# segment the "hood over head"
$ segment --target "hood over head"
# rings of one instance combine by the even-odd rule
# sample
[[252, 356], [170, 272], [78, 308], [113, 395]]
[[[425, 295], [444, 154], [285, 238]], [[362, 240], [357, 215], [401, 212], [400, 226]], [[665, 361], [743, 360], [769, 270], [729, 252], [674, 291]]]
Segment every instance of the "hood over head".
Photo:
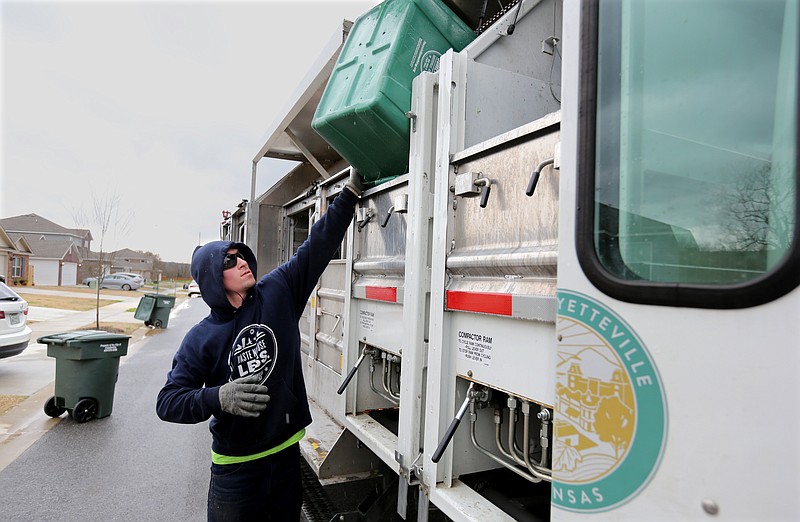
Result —
[[[223, 260], [229, 249], [235, 248], [242, 254], [254, 276], [257, 272], [257, 264], [255, 256], [249, 247], [243, 243], [221, 240], [210, 242], [196, 248], [192, 256], [191, 267], [191, 274], [193, 278], [199, 285], [202, 298], [217, 315], [227, 316], [235, 310], [228, 300], [223, 283]], [[254, 290], [250, 289], [249, 293]]]

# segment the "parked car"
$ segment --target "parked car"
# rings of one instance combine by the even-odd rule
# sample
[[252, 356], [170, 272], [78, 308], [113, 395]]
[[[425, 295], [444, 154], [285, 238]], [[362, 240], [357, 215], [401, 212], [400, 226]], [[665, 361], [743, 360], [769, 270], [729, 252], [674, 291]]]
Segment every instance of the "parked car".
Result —
[[27, 325], [28, 303], [15, 292], [3, 283], [0, 283], [0, 359], [20, 354], [28, 346], [32, 333], [31, 328]]
[[187, 288], [188, 290], [188, 295], [191, 299], [194, 295], [201, 296], [201, 292], [198, 284], [196, 281], [192, 280], [189, 284]]
[[[100, 288], [131, 290], [136, 290], [142, 286], [142, 283], [133, 278], [126, 275], [114, 274], [103, 276], [100, 280]], [[83, 279], [83, 284], [90, 286], [98, 279], [94, 277]]]
[[128, 276], [135, 279], [139, 282], [140, 286], [144, 285], [144, 278], [142, 275], [134, 273], [117, 272], [111, 275], [119, 275]]

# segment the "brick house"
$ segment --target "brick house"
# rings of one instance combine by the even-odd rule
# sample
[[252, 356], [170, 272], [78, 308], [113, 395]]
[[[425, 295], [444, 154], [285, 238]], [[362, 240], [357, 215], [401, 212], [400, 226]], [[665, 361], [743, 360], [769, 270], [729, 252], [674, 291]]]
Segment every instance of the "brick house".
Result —
[[0, 275], [5, 282], [9, 285], [18, 284], [22, 281], [28, 282], [30, 269], [30, 258], [32, 251], [26, 240], [21, 237], [15, 242], [11, 237], [0, 224]]
[[[91, 250], [92, 233], [85, 229], [70, 229], [59, 225], [36, 214], [28, 214], [0, 219], [0, 229], [4, 229], [5, 238], [0, 235], [0, 275], [8, 275], [8, 281], [25, 279], [30, 284], [54, 286], [68, 286], [78, 284], [85, 278], [97, 276], [100, 254]], [[145, 279], [151, 281], [158, 280], [161, 273], [155, 262], [155, 257], [128, 249], [124, 249], [113, 252], [103, 252], [104, 273], [129, 272], [141, 274]]]
[[45, 286], [70, 286], [78, 284], [78, 269], [82, 259], [79, 254], [78, 249], [70, 239], [47, 239], [39, 234], [24, 234], [20, 237], [26, 240], [32, 250], [30, 259], [30, 263], [33, 269], [33, 277], [36, 285]]
[[158, 275], [162, 272], [154, 266], [154, 257], [146, 255], [136, 251], [128, 249], [123, 249], [113, 253], [113, 257], [112, 272], [129, 272], [141, 274], [147, 281], [155, 281], [160, 279]]
[[[12, 266], [11, 271], [15, 273], [22, 271], [29, 284], [56, 286], [71, 286], [79, 283], [78, 274], [82, 258], [80, 252], [81, 247], [89, 248], [92, 238], [91, 231], [84, 229], [68, 229], [36, 214], [27, 214], [0, 219], [0, 224], [18, 247], [28, 247], [28, 266]], [[25, 259], [16, 260], [17, 265], [24, 264]], [[12, 282], [15, 276], [11, 273]]]

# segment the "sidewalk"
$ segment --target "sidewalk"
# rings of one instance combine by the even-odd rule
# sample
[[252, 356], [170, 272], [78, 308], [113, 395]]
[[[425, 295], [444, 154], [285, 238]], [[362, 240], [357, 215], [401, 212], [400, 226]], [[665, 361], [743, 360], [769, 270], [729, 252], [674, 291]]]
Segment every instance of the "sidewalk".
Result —
[[[43, 405], [54, 393], [55, 359], [46, 356], [46, 346], [35, 342], [40, 337], [74, 330], [85, 327], [91, 329], [97, 315], [96, 309], [80, 312], [39, 307], [29, 307], [30, 326], [33, 331], [31, 342], [23, 354], [1, 361], [2, 364], [14, 363], [14, 377], [0, 380], [0, 394], [29, 396], [0, 417], [0, 472], [13, 461], [45, 433], [64, 418], [48, 418], [42, 413]], [[138, 293], [131, 297], [112, 297], [121, 301], [99, 308], [100, 322], [137, 323], [142, 326], [132, 333], [128, 348], [128, 357], [138, 349], [138, 343], [150, 332], [159, 333], [163, 330], [154, 330], [143, 325], [142, 321], [134, 319], [134, 312], [130, 309], [135, 309], [142, 295]], [[177, 296], [173, 312], [185, 301], [185, 297]], [[86, 299], [86, 294], [58, 293]], [[121, 357], [120, 365], [124, 365], [127, 357]]]

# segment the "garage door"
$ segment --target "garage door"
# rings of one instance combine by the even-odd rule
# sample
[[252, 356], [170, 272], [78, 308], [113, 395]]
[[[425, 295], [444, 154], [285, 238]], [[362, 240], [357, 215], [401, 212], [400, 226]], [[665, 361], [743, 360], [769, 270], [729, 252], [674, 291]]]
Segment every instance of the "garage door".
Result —
[[0, 254], [0, 275], [5, 277], [7, 281], [11, 282], [8, 277], [8, 256], [5, 254]]
[[77, 263], [71, 263], [65, 262], [62, 267], [62, 277], [61, 282], [62, 286], [72, 286], [77, 284]]
[[38, 286], [58, 286], [58, 276], [59, 260], [33, 260], [32, 258], [30, 264], [34, 266], [34, 283]]

